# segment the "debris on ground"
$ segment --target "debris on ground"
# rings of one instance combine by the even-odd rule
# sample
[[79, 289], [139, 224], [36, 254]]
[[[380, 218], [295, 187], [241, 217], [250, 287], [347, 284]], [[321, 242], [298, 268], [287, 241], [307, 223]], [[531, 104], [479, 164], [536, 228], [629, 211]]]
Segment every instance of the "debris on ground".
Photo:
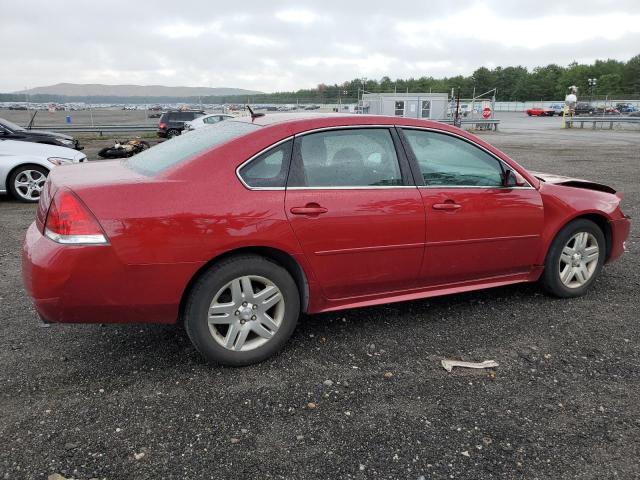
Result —
[[496, 361], [492, 360], [486, 360], [482, 362], [471, 362], [456, 360], [447, 359], [443, 359], [441, 362], [443, 368], [449, 372], [451, 372], [454, 367], [459, 367], [477, 369], [492, 368], [500, 366]]

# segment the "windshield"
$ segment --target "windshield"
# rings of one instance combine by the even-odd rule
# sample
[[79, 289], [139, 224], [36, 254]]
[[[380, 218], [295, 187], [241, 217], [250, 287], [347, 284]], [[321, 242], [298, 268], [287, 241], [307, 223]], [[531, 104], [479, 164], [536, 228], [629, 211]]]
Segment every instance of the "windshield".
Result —
[[24, 128], [18, 125], [4, 119], [0, 119], [0, 124], [4, 125], [7, 129], [14, 131], [21, 131], [25, 130]]
[[130, 168], [147, 175], [154, 175], [195, 155], [216, 146], [261, 128], [251, 123], [228, 121], [218, 123], [208, 127], [189, 132], [165, 141], [124, 161]]

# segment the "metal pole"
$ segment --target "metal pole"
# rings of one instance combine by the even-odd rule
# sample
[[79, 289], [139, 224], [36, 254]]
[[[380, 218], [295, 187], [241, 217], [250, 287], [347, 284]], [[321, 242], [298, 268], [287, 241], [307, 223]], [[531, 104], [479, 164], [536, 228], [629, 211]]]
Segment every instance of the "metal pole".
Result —
[[474, 84], [472, 96], [471, 115], [471, 119], [475, 118], [474, 117], [475, 111], [475, 96], [476, 88]]

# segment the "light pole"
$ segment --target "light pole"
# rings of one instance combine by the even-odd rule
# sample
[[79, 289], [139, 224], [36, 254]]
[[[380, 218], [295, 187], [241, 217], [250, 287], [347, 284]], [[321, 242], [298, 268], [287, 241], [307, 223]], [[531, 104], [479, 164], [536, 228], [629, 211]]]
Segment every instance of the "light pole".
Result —
[[590, 104], [594, 103], [593, 102], [594, 93], [597, 83], [597, 79], [595, 78], [589, 78], [588, 81], [588, 85], [590, 86], [591, 94]]

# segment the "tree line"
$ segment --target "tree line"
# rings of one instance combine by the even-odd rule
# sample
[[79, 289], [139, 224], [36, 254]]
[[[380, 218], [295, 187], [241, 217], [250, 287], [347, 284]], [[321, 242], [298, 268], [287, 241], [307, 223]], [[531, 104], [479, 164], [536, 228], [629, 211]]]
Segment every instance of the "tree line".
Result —
[[[430, 76], [393, 80], [386, 75], [380, 79], [355, 79], [339, 84], [319, 84], [316, 88], [293, 91], [249, 95], [190, 97], [67, 97], [55, 95], [35, 95], [30, 97], [30, 101], [42, 103], [48, 102], [127, 103], [149, 104], [162, 103], [220, 104], [225, 103], [356, 103], [362, 90], [372, 93], [407, 92], [434, 92], [449, 93], [454, 89], [463, 98], [471, 98], [474, 92], [478, 95], [495, 88], [497, 101], [563, 100], [569, 86], [577, 85], [580, 98], [597, 97], [623, 98], [630, 99], [640, 98], [640, 55], [636, 55], [627, 62], [609, 59], [596, 61], [591, 64], [572, 63], [567, 66], [552, 64], [530, 70], [523, 66], [490, 68], [480, 67], [468, 76], [461, 75], [436, 79]], [[9, 94], [0, 94], [0, 101], [25, 102], [25, 95]], [[587, 81], [593, 77], [598, 81], [593, 90]]]
[[[592, 95], [599, 98], [609, 97], [634, 99], [640, 97], [640, 54], [626, 62], [614, 60], [597, 60], [592, 64], [581, 64], [574, 62], [565, 67], [553, 64], [529, 70], [521, 66], [489, 69], [485, 67], [478, 68], [469, 76], [462, 75], [437, 79], [429, 76], [414, 78], [392, 80], [388, 75], [379, 79], [354, 79], [339, 85], [320, 84], [315, 89], [311, 89], [250, 96], [254, 103], [279, 103], [314, 102], [318, 103], [355, 102], [362, 90], [373, 93], [406, 92], [432, 92], [451, 93], [453, 88], [463, 98], [471, 98], [474, 92], [478, 95], [495, 88], [497, 89], [496, 97], [497, 101], [519, 101], [562, 100], [568, 92], [568, 87], [574, 85], [578, 87], [579, 94], [583, 99]], [[589, 78], [597, 78], [597, 85], [592, 91], [588, 83]], [[227, 97], [226, 102], [240, 101], [239, 97]]]

